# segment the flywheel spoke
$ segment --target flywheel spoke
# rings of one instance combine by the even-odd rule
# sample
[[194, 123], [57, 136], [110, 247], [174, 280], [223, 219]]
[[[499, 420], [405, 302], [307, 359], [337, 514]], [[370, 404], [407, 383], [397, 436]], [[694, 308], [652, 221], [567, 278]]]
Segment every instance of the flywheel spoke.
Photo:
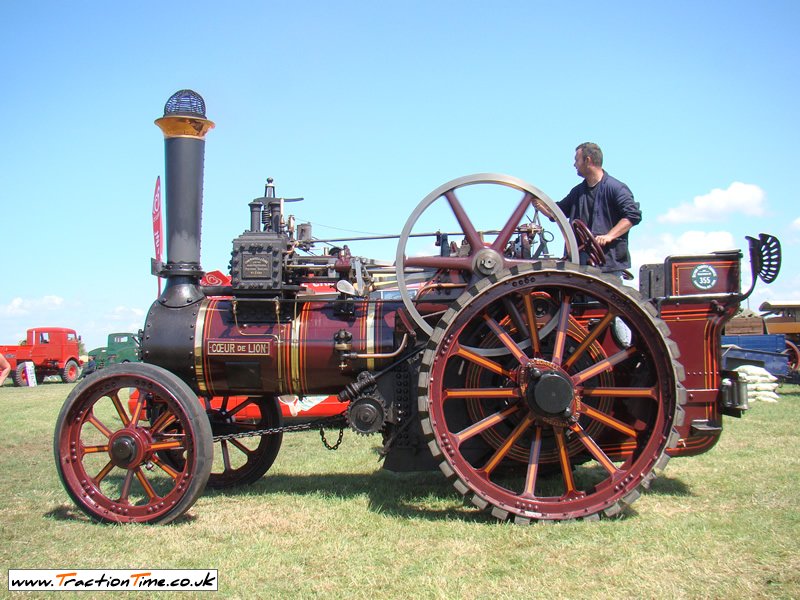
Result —
[[472, 259], [468, 256], [461, 257], [449, 256], [420, 256], [418, 257], [406, 257], [405, 261], [405, 265], [409, 267], [422, 268], [430, 268], [452, 270], [458, 270], [469, 271], [472, 267]]
[[461, 227], [465, 237], [471, 248], [471, 253], [474, 253], [484, 247], [480, 237], [453, 190], [448, 190], [444, 195], [450, 206], [456, 219]]
[[499, 233], [492, 245], [491, 248], [502, 255], [512, 235], [517, 229], [519, 224], [528, 208], [532, 205], [534, 198], [530, 193], [526, 191], [522, 199]]

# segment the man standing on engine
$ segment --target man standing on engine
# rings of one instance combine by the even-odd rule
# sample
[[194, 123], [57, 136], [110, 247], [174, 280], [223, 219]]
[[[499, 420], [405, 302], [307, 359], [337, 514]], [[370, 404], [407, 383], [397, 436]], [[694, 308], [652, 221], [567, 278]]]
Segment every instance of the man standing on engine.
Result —
[[583, 177], [584, 181], [573, 188], [565, 198], [557, 203], [571, 222], [578, 219], [587, 225], [604, 252], [605, 264], [601, 269], [606, 273], [621, 277], [626, 269], [630, 268], [631, 262], [628, 246], [628, 232], [632, 227], [640, 222], [642, 217], [639, 205], [628, 186], [606, 173], [602, 167], [603, 155], [599, 145], [587, 141], [576, 148], [574, 165], [579, 176]]

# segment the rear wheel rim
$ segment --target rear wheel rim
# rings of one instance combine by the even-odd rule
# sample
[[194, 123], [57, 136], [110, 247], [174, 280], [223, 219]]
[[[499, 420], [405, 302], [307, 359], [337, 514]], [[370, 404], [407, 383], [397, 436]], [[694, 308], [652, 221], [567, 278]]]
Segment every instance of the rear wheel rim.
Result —
[[[483, 281], [462, 296], [443, 317], [423, 358], [420, 383], [422, 421], [442, 469], [460, 492], [501, 519], [532, 520], [557, 520], [614, 515], [636, 498], [668, 460], [664, 450], [678, 442], [673, 423], [682, 395], [676, 376], [680, 369], [673, 361], [674, 344], [666, 339], [667, 328], [643, 304], [637, 294], [583, 267], [549, 261], [537, 269], [509, 271], [499, 276], [497, 282]], [[548, 317], [558, 319], [558, 325], [540, 340], [536, 333], [543, 327], [536, 313], [544, 293], [555, 307]], [[610, 346], [610, 327], [615, 317], [622, 319], [632, 332], [633, 341], [629, 347]], [[581, 316], [574, 309], [576, 297], [585, 304]], [[483, 350], [506, 348], [506, 356]], [[533, 332], [528, 325], [531, 319], [537, 324]], [[555, 472], [556, 477], [544, 477], [546, 471]]]

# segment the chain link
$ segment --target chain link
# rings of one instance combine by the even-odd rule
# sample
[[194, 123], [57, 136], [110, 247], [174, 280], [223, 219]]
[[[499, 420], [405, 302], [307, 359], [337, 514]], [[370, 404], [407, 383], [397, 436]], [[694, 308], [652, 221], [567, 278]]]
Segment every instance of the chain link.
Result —
[[[228, 434], [213, 436], [211, 441], [215, 442], [252, 437], [259, 437], [276, 434], [303, 431], [319, 428], [323, 442], [328, 449], [337, 449], [341, 443], [344, 431], [344, 421], [340, 418], [333, 418], [310, 423], [304, 423], [251, 431], [245, 431]], [[324, 436], [324, 429], [326, 426], [331, 427], [339, 427], [340, 430], [338, 440], [334, 446], [330, 446]]]

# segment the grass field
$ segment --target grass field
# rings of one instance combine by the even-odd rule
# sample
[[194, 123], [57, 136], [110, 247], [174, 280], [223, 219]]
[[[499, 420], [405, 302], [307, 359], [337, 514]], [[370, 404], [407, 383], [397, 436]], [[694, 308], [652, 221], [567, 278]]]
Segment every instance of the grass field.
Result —
[[[52, 433], [60, 406], [72, 386], [52, 382], [35, 388], [2, 387], [0, 397], [4, 417], [0, 423], [0, 551], [5, 579], [10, 568], [218, 568], [220, 597], [231, 598], [746, 598], [800, 598], [800, 386], [783, 386], [779, 404], [756, 403], [743, 419], [727, 419], [721, 442], [705, 456], [672, 460], [665, 473], [622, 519], [524, 527], [498, 523], [465, 506], [440, 473], [395, 475], [381, 470], [374, 449], [380, 439], [347, 433], [340, 451], [326, 451], [315, 432], [288, 434], [273, 469], [256, 484], [233, 492], [207, 492], [184, 517], [168, 526], [104, 526], [92, 523], [72, 505], [59, 481], [52, 457]], [[10, 596], [6, 580], [0, 585], [0, 596]]]

